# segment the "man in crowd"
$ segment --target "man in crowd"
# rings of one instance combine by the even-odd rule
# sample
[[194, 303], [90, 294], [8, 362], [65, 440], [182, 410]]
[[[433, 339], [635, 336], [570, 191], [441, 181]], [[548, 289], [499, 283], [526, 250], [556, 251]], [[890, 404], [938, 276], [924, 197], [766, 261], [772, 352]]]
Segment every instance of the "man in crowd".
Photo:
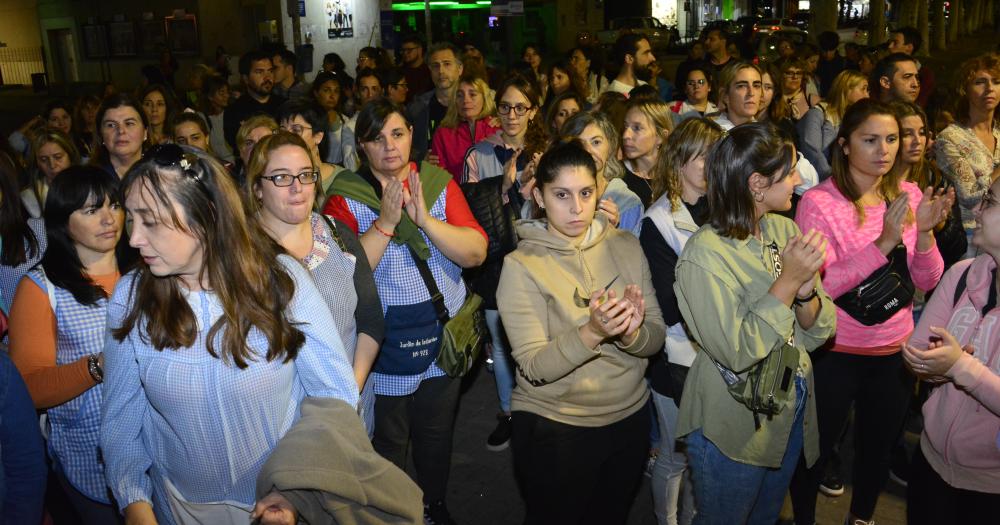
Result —
[[[891, 32], [887, 47], [891, 53], [902, 53], [912, 57], [919, 51], [922, 44], [922, 38], [919, 31], [912, 27], [902, 27]], [[935, 77], [930, 68], [922, 66], [914, 57], [918, 70], [918, 78], [920, 86], [920, 93], [917, 98], [916, 103], [925, 109], [935, 86]]]
[[238, 150], [235, 140], [236, 134], [242, 122], [253, 115], [260, 114], [275, 115], [278, 108], [285, 99], [272, 93], [274, 85], [272, 70], [273, 66], [271, 58], [265, 53], [259, 50], [246, 53], [240, 59], [238, 67], [247, 92], [226, 108], [223, 124], [226, 141], [230, 144], [234, 151]]
[[619, 67], [619, 73], [607, 87], [607, 91], [621, 92], [627, 96], [632, 89], [647, 83], [644, 79], [650, 78], [650, 71], [649, 66], [655, 59], [648, 39], [641, 34], [628, 33], [619, 37], [615, 44], [613, 51], [614, 58]]
[[416, 96], [406, 110], [413, 125], [413, 135], [410, 159], [421, 162], [426, 154], [432, 137], [437, 126], [444, 117], [451, 102], [451, 88], [463, 72], [463, 66], [457, 46], [449, 42], [434, 44], [429, 53], [429, 69], [434, 88]]
[[918, 65], [912, 57], [903, 53], [893, 53], [879, 60], [872, 72], [869, 81], [869, 89], [873, 98], [885, 102], [900, 100], [908, 102], [916, 102], [921, 91], [921, 87], [918, 76]]
[[411, 102], [418, 95], [425, 93], [434, 87], [428, 66], [425, 62], [425, 46], [422, 40], [416, 35], [410, 35], [402, 39], [400, 50], [400, 54], [403, 72], [407, 81], [409, 96], [407, 103]]
[[297, 99], [305, 96], [309, 94], [309, 85], [301, 80], [297, 75], [296, 69], [297, 65], [297, 57], [292, 51], [283, 48], [275, 51], [271, 57], [273, 66], [272, 70], [274, 86], [273, 93], [279, 97], [287, 99]]
[[826, 97], [829, 90], [835, 77], [846, 68], [846, 62], [843, 56], [839, 54], [838, 49], [840, 41], [839, 35], [835, 32], [831, 31], [824, 31], [818, 37], [818, 42], [820, 50], [820, 58], [817, 66], [816, 73], [819, 78], [820, 83], [819, 90], [821, 96]]
[[706, 61], [712, 69], [713, 78], [717, 78], [719, 73], [734, 59], [728, 52], [729, 35], [720, 28], [713, 28], [708, 30], [704, 37], [704, 44], [706, 52]]

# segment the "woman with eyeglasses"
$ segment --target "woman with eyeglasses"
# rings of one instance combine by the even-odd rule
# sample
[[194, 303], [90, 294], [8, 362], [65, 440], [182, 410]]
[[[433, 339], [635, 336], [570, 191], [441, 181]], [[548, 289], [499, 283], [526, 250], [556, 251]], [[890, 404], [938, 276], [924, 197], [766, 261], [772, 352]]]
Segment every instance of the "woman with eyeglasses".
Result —
[[122, 184], [130, 227], [129, 245], [139, 250], [143, 264], [119, 280], [108, 306], [109, 336], [104, 347], [105, 383], [100, 442], [108, 483], [128, 523], [247, 523], [255, 503], [255, 477], [275, 446], [298, 417], [299, 406], [306, 396], [338, 398], [356, 407], [359, 395], [351, 366], [331, 313], [307, 270], [291, 256], [284, 255], [244, 210], [239, 191], [221, 165], [205, 152], [170, 144], [153, 148], [129, 172]]
[[46, 410], [49, 455], [53, 463], [53, 469], [76, 512], [86, 524], [120, 523], [120, 517], [109, 496], [99, 444], [100, 419], [108, 300], [122, 271], [128, 271], [136, 255], [120, 241], [124, 228], [124, 213], [118, 199], [119, 179], [97, 167], [70, 167], [53, 180], [49, 188], [45, 213], [48, 247], [40, 266], [28, 273], [18, 286], [10, 316], [10, 355], [24, 379], [36, 409]]
[[684, 82], [684, 92], [687, 97], [683, 100], [672, 102], [670, 106], [675, 125], [679, 124], [683, 121], [690, 118], [699, 118], [707, 114], [717, 112], [717, 107], [708, 99], [711, 92], [711, 80], [707, 68], [695, 67], [688, 70], [687, 77]]
[[[832, 155], [832, 177], [804, 193], [796, 211], [796, 221], [803, 230], [817, 229], [830, 241], [822, 271], [823, 286], [835, 300], [837, 329], [832, 347], [814, 357], [820, 455], [815, 466], [799, 465], [790, 489], [797, 522], [810, 523], [815, 519], [816, 497], [829, 455], [847, 420], [850, 407], [854, 407], [855, 436], [852, 498], [846, 522], [853, 525], [872, 521], [878, 497], [888, 479], [891, 454], [898, 437], [913, 390], [913, 380], [905, 372], [900, 348], [913, 330], [913, 290], [933, 290], [943, 273], [943, 263], [932, 232], [952, 207], [955, 192], [923, 188], [903, 179], [899, 165], [900, 125], [891, 106], [865, 98], [848, 107], [842, 120]], [[867, 290], [887, 290], [879, 295]]]
[[466, 153], [463, 182], [475, 182], [491, 177], [504, 176], [502, 188], [504, 194], [510, 187], [522, 187], [530, 182], [531, 169], [525, 171], [529, 164], [533, 166], [544, 149], [548, 138], [539, 111], [541, 96], [533, 82], [521, 75], [514, 74], [505, 81], [496, 92], [494, 100], [500, 119], [500, 130], [476, 144]]
[[430, 148], [430, 155], [437, 158], [438, 164], [450, 173], [458, 183], [462, 180], [465, 169], [466, 152], [476, 143], [498, 132], [495, 101], [490, 96], [491, 91], [486, 80], [466, 72], [459, 79], [454, 89], [454, 95], [445, 115], [434, 132]]
[[331, 312], [348, 357], [353, 366], [355, 380], [360, 393], [359, 412], [370, 437], [374, 426], [374, 391], [369, 375], [383, 337], [383, 320], [381, 306], [369, 262], [356, 235], [347, 225], [313, 211], [321, 190], [322, 177], [316, 167], [316, 160], [302, 136], [283, 130], [261, 140], [252, 153], [244, 190], [244, 203], [250, 218], [259, 222], [265, 232], [287, 252], [307, 268]]
[[636, 238], [609, 225], [605, 216], [597, 212], [598, 197], [595, 160], [588, 150], [578, 139], [554, 144], [541, 158], [531, 196], [542, 218], [518, 222], [518, 248], [506, 258], [497, 291], [498, 308], [510, 342], [511, 353], [518, 366], [517, 385], [512, 394], [512, 448], [517, 479], [526, 503], [525, 524], [624, 523], [647, 461], [649, 435], [648, 388], [643, 377], [648, 357], [660, 350], [664, 339], [664, 328], [651, 283], [650, 272]]
[[105, 99], [97, 113], [98, 133], [94, 139], [100, 141], [91, 149], [94, 153], [90, 159], [90, 164], [101, 168], [121, 178], [141, 157], [148, 138], [149, 121], [142, 107], [126, 94], [116, 94]]
[[[473, 216], [460, 188], [447, 171], [425, 162], [419, 166], [409, 161], [413, 129], [402, 108], [383, 98], [367, 103], [357, 116], [357, 134], [365, 162], [357, 173], [345, 172], [335, 178], [324, 213], [344, 222], [358, 236], [372, 269], [385, 317], [385, 336], [373, 368], [372, 379], [376, 395], [374, 449], [401, 468], [405, 467], [408, 446], [411, 442], [418, 483], [424, 493], [425, 519], [434, 523], [452, 523], [444, 499], [451, 460], [451, 445], [460, 379], [448, 377], [435, 361], [440, 348], [441, 326], [437, 313], [439, 305], [453, 317], [466, 302], [467, 296], [461, 269], [479, 266], [485, 258], [488, 238]], [[438, 306], [429, 291], [431, 287], [439, 290]]]
[[802, 118], [810, 108], [819, 102], [818, 96], [809, 93], [805, 88], [805, 78], [808, 66], [804, 61], [794, 57], [790, 57], [781, 61], [778, 66], [781, 75], [781, 79], [775, 79], [780, 86], [779, 95], [785, 106], [782, 114], [796, 122]]
[[32, 142], [33, 162], [30, 163], [30, 174], [29, 187], [22, 190], [21, 195], [22, 202], [32, 217], [41, 217], [49, 186], [54, 178], [61, 172], [69, 167], [79, 165], [81, 160], [77, 150], [68, 136], [56, 130], [50, 130], [35, 136]]

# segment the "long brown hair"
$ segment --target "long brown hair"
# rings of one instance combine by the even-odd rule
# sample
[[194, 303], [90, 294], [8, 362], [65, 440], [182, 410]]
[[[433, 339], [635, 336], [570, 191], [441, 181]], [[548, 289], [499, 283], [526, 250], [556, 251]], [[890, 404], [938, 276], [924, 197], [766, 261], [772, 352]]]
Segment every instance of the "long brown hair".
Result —
[[[277, 248], [256, 222], [247, 219], [237, 189], [224, 168], [208, 154], [192, 148], [173, 145], [164, 145], [153, 149], [129, 170], [122, 183], [123, 193], [146, 191], [169, 216], [160, 217], [165, 227], [177, 228], [194, 236], [202, 246], [204, 261], [198, 280], [206, 278], [222, 306], [223, 314], [209, 330], [206, 339], [206, 348], [212, 356], [244, 368], [257, 357], [247, 343], [250, 331], [256, 327], [268, 340], [267, 360], [283, 359], [285, 363], [295, 358], [305, 338], [285, 313], [295, 291], [294, 281], [277, 260]], [[158, 350], [186, 348], [194, 344], [198, 336], [197, 321], [181, 290], [180, 278], [176, 276], [157, 277], [143, 264], [133, 284], [131, 308], [120, 326], [111, 333], [120, 342], [134, 330], [141, 330], [141, 337]], [[183, 211], [184, 219], [174, 210], [174, 203]], [[172, 152], [174, 147], [182, 153]]]
[[495, 93], [494, 104], [498, 107], [505, 92], [510, 88], [517, 90], [531, 103], [531, 109], [539, 109], [535, 118], [528, 122], [524, 140], [524, 148], [520, 156], [530, 158], [536, 152], [545, 152], [549, 137], [544, 125], [544, 116], [541, 111], [541, 105], [542, 101], [539, 87], [536, 82], [519, 73], [514, 73], [506, 79]]
[[[861, 202], [862, 194], [850, 174], [849, 160], [844, 151], [843, 144], [849, 143], [851, 134], [866, 121], [871, 117], [880, 115], [891, 116], [895, 122], [898, 117], [890, 106], [875, 99], [870, 98], [860, 100], [849, 106], [843, 117], [837, 136], [837, 142], [841, 144], [832, 148], [831, 157], [831, 171], [834, 182], [838, 189], [853, 205], [858, 215], [858, 226], [863, 225], [865, 220], [864, 207]], [[900, 184], [902, 176], [901, 170], [894, 169], [899, 159], [899, 151], [897, 155], [892, 169], [879, 180], [878, 189], [883, 198], [889, 203], [901, 194]]]
[[[918, 161], [907, 168], [901, 161], [897, 161], [894, 166], [894, 170], [901, 170], [901, 179], [903, 174], [907, 174], [906, 180], [913, 182], [921, 189], [931, 186], [936, 188], [942, 181], [942, 174], [926, 156], [926, 145], [925, 151]], [[898, 100], [889, 104], [895, 112], [900, 129], [900, 148], [902, 148], [902, 120], [909, 117], [919, 117], [928, 137], [930, 133], [927, 116], [923, 109], [911, 102]]]
[[[273, 134], [263, 137], [255, 146], [250, 156], [246, 172], [246, 179], [242, 189], [243, 204], [248, 216], [255, 219], [262, 209], [262, 204], [257, 197], [256, 192], [262, 183], [263, 177], [272, 153], [279, 148], [285, 146], [301, 147], [312, 162], [309, 148], [305, 142], [299, 135], [284, 130], [280, 130]], [[313, 183], [315, 193], [313, 209], [319, 212], [325, 200], [321, 182]], [[320, 166], [312, 164], [312, 169], [318, 171]]]

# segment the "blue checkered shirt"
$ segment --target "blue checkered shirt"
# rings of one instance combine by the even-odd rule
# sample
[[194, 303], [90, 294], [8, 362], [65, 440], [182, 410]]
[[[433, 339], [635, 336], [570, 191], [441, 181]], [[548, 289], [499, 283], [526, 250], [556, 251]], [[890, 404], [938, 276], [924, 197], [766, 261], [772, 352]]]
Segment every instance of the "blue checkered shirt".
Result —
[[[151, 501], [160, 524], [173, 523], [167, 503], [164, 479], [169, 479], [185, 500], [195, 503], [230, 502], [250, 508], [255, 500], [255, 482], [258, 472], [277, 443], [299, 417], [299, 404], [307, 396], [340, 398], [356, 407], [359, 398], [354, 376], [330, 312], [304, 266], [284, 254], [278, 259], [295, 281], [295, 294], [285, 313], [305, 335], [305, 342], [294, 361], [264, 360], [268, 341], [258, 329], [251, 330], [246, 341], [258, 357], [242, 370], [208, 354], [205, 344], [207, 332], [222, 313], [221, 303], [212, 291], [186, 292], [186, 298], [198, 322], [196, 343], [188, 348], [156, 350], [142, 335], [142, 322], [121, 343], [108, 336], [105, 348], [105, 402], [102, 415], [101, 444], [105, 456], [107, 480], [121, 509], [136, 501]], [[109, 306], [109, 327], [119, 326], [133, 303], [132, 289], [138, 273], [133, 272], [120, 279]]]
[[[385, 314], [388, 306], [414, 304], [430, 300], [430, 295], [406, 245], [390, 243], [374, 271], [374, 277]], [[451, 316], [455, 315], [464, 303], [466, 295], [465, 285], [462, 279], [460, 267], [446, 257], [421, 231], [423, 237], [430, 249], [430, 256], [427, 262], [437, 285], [445, 300], [445, 304]], [[433, 362], [423, 373], [409, 376], [372, 373], [376, 395], [399, 396], [413, 394], [423, 380], [446, 374]], [[359, 235], [367, 231], [378, 216], [377, 212], [366, 205], [345, 197], [347, 206], [357, 221]], [[446, 202], [448, 187], [441, 193], [429, 211], [432, 216], [446, 222]]]
[[[38, 251], [34, 254], [26, 253], [28, 259], [22, 264], [15, 267], [0, 264], [0, 306], [3, 310], [4, 314], [8, 314], [17, 286], [30, 269], [36, 265], [41, 259], [47, 246], [47, 236], [43, 220], [39, 218], [29, 218], [28, 225], [38, 241]], [[26, 242], [26, 252], [28, 247]]]

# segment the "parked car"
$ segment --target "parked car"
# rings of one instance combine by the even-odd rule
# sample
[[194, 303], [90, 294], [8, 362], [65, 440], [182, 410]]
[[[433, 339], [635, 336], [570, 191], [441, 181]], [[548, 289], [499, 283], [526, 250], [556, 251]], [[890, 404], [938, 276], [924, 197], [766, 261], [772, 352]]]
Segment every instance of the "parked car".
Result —
[[802, 30], [797, 26], [795, 21], [789, 18], [777, 19], [779, 18], [773, 18], [771, 19], [763, 19], [757, 22], [754, 27], [754, 32], [758, 34], [768, 34], [776, 31], [787, 30]]
[[807, 11], [799, 11], [791, 17], [796, 26], [803, 30], [808, 32], [809, 27], [812, 22], [813, 17], [811, 12]]
[[753, 43], [753, 49], [756, 51], [752, 62], [756, 64], [775, 61], [779, 58], [779, 53], [777, 49], [778, 42], [783, 39], [789, 40], [796, 46], [800, 45], [806, 42], [808, 38], [808, 33], [797, 28], [792, 30], [780, 30], [765, 34], [758, 34]]
[[680, 35], [676, 26], [667, 26], [654, 17], [624, 17], [611, 20], [609, 29], [597, 33], [598, 42], [603, 46], [612, 46], [622, 34], [631, 33], [639, 33], [645, 35], [650, 42], [651, 47], [655, 50], [666, 50], [676, 45], [680, 40]]

